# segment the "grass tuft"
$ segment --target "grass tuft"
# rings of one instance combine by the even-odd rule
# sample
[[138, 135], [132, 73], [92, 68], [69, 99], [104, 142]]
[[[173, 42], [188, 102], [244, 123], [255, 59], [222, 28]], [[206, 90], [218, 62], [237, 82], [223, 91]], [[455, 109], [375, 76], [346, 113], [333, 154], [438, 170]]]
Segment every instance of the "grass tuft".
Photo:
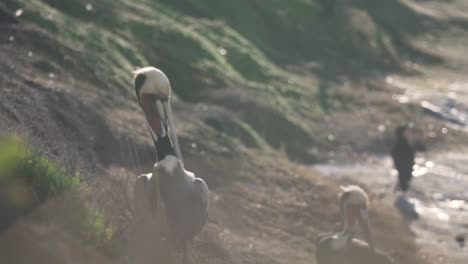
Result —
[[28, 149], [21, 139], [15, 136], [0, 140], [0, 214], [2, 218], [0, 222], [0, 231], [6, 229], [21, 217], [25, 217], [35, 209], [42, 205], [53, 201], [52, 212], [48, 213], [57, 216], [53, 222], [76, 234], [80, 239], [102, 243], [108, 241], [112, 238], [112, 227], [106, 224], [106, 218], [99, 208], [95, 207], [89, 202], [90, 190], [80, 179], [78, 174], [70, 175], [56, 166], [52, 162], [35, 152]]

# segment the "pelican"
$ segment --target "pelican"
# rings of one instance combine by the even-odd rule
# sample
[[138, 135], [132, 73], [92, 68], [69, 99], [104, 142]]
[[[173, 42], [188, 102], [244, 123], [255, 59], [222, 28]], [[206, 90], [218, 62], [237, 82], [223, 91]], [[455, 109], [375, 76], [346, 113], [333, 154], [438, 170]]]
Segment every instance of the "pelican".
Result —
[[[358, 186], [351, 185], [349, 186], [340, 186], [343, 191], [340, 196], [340, 204], [341, 214], [343, 218], [343, 230], [338, 233], [328, 233], [320, 235], [317, 241], [316, 259], [318, 264], [381, 264], [393, 263], [392, 259], [382, 253], [375, 250], [369, 225], [369, 220], [368, 211], [369, 201], [366, 193]], [[360, 223], [365, 238], [367, 242], [354, 238], [356, 231], [356, 222]]]
[[[164, 221], [169, 225], [171, 238], [175, 245], [183, 247], [183, 263], [190, 263], [190, 243], [201, 231], [206, 223], [207, 217], [209, 190], [205, 182], [200, 178], [195, 177], [193, 173], [184, 169], [183, 160], [176, 135], [170, 103], [171, 91], [169, 80], [163, 72], [153, 67], [146, 67], [134, 71], [134, 83], [137, 100], [146, 117], [147, 122], [156, 150], [157, 160], [152, 173], [139, 176], [134, 188], [134, 200], [138, 215], [150, 218], [155, 218], [154, 221], [160, 222]], [[160, 217], [166, 218], [161, 221]], [[162, 204], [164, 209], [160, 209]]]
[[409, 188], [409, 184], [412, 178], [413, 166], [414, 166], [415, 152], [414, 148], [410, 145], [406, 137], [405, 133], [408, 127], [409, 126], [403, 125], [405, 126], [399, 126], [395, 131], [396, 141], [392, 149], [391, 153], [394, 163], [395, 168], [398, 172], [398, 182], [395, 188], [397, 190], [401, 190], [404, 194]]

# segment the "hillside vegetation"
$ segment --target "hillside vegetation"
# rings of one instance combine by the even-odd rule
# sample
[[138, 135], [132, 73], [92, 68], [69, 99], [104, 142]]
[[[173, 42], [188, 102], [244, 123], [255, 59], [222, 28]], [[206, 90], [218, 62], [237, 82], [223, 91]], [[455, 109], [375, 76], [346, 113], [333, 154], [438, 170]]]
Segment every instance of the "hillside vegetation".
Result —
[[[106, 243], [112, 238], [112, 227], [108, 225], [102, 211], [91, 204], [89, 189], [86, 184], [81, 182], [79, 175], [70, 176], [64, 171], [59, 169], [51, 162], [29, 149], [16, 137], [0, 138], [0, 210], [2, 217], [0, 221], [0, 234], [8, 234], [8, 230], [20, 219], [25, 217], [33, 211], [37, 211], [35, 215], [44, 214], [40, 217], [35, 217], [35, 221], [42, 222], [47, 214], [48, 221], [47, 225], [54, 226], [68, 230], [75, 236], [88, 243]], [[16, 262], [16, 258], [10, 259], [11, 253], [2, 246], [2, 260]], [[49, 210], [43, 209], [49, 206]]]
[[[309, 161], [321, 158], [309, 151], [313, 147], [324, 147], [328, 135], [315, 124], [326, 112], [347, 109], [363, 103], [362, 93], [380, 88], [362, 82], [363, 79], [387, 72], [402, 70], [404, 62], [416, 52], [403, 44], [406, 34], [423, 34], [427, 18], [417, 15], [399, 1], [364, 1], [346, 6], [339, 4], [334, 17], [324, 18], [318, 1], [236, 1], [137, 1], [58, 1], [22, 0], [18, 1], [6, 1], [2, 8], [13, 11], [21, 8], [22, 14], [16, 19], [35, 32], [34, 54], [45, 54], [47, 59], [35, 59], [32, 66], [46, 77], [50, 74], [57, 76], [71, 75], [96, 87], [108, 94], [108, 100], [99, 103], [99, 107], [112, 108], [115, 98], [125, 98], [126, 103], [133, 103], [130, 72], [137, 66], [155, 65], [166, 72], [178, 97], [184, 102], [209, 104], [222, 107], [238, 117], [234, 120], [204, 120], [205, 124], [240, 141], [250, 147], [283, 149], [294, 160]], [[403, 29], [409, 32], [398, 32], [403, 20], [412, 22]], [[429, 62], [438, 60], [429, 55], [421, 56]], [[389, 17], [388, 13], [397, 14], [398, 18]]]

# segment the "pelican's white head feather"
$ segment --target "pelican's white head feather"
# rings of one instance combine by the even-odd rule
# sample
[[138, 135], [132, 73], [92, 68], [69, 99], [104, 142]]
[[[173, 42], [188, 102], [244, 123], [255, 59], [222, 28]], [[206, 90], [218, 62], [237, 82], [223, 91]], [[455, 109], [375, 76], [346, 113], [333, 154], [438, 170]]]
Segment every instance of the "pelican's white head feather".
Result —
[[340, 189], [344, 192], [340, 194], [342, 195], [340, 196], [347, 200], [345, 201], [349, 204], [351, 204], [364, 207], [364, 208], [368, 208], [369, 202], [368, 196], [364, 190], [360, 187], [355, 185], [350, 185], [346, 186], [340, 186]]
[[161, 95], [159, 94], [165, 95], [168, 99], [171, 95], [171, 86], [169, 80], [165, 74], [160, 70], [154, 67], [150, 66], [148, 67], [140, 68], [134, 71], [133, 70], [134, 79], [138, 76], [142, 74], [146, 76], [143, 86], [141, 87], [139, 96], [144, 93], [147, 94], [154, 94]]

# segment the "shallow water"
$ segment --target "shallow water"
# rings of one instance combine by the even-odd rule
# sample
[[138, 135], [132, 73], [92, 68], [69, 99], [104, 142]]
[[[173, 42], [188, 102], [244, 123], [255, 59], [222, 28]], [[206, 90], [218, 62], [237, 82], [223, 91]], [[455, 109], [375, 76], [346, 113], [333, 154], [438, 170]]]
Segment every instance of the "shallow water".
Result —
[[[468, 156], [463, 153], [452, 153], [434, 153], [417, 157], [411, 188], [407, 195], [408, 201], [412, 204], [419, 215], [419, 219], [408, 222], [415, 234], [419, 243], [433, 245], [451, 255], [468, 256], [468, 250], [466, 246], [462, 247], [456, 242], [455, 237], [460, 234], [468, 234]], [[361, 163], [347, 163], [323, 164], [315, 165], [314, 169], [327, 176], [340, 180], [349, 179], [365, 186], [382, 199], [390, 199], [395, 201], [400, 197], [393, 192], [397, 177], [390, 157], [372, 157]]]
[[[451, 152], [441, 153], [428, 153], [418, 158], [411, 190], [408, 196], [409, 200], [414, 206], [422, 218], [410, 224], [417, 235], [419, 242], [433, 245], [449, 254], [468, 259], [468, 245], [461, 247], [455, 240], [456, 235], [462, 235], [468, 240], [468, 149], [455, 153]], [[404, 93], [393, 96], [393, 99], [403, 103], [414, 103], [419, 104], [424, 114], [443, 121], [447, 128], [468, 133], [468, 81], [465, 74], [460, 75], [456, 72], [451, 71], [433, 70], [426, 69], [426, 74], [424, 78], [407, 78], [399, 76], [389, 76], [384, 80], [390, 85], [401, 89]], [[396, 182], [396, 176], [392, 179], [388, 177], [392, 168], [391, 158], [387, 157], [378, 159], [385, 169], [380, 168], [379, 178], [386, 178]], [[361, 182], [372, 187], [375, 183], [366, 180]], [[327, 174], [322, 167], [318, 165], [317, 169]]]
[[452, 129], [468, 132], [468, 82], [448, 82], [441, 84], [440, 79], [434, 80], [427, 78], [426, 82], [431, 83], [435, 83], [435, 87], [431, 87], [426, 83], [420, 83], [419, 81], [409, 80], [408, 81], [395, 77], [388, 76], [386, 79], [387, 84], [401, 89], [405, 92], [401, 94], [395, 94], [391, 97], [402, 104], [411, 103], [418, 103], [425, 114], [445, 122], [447, 126]]

